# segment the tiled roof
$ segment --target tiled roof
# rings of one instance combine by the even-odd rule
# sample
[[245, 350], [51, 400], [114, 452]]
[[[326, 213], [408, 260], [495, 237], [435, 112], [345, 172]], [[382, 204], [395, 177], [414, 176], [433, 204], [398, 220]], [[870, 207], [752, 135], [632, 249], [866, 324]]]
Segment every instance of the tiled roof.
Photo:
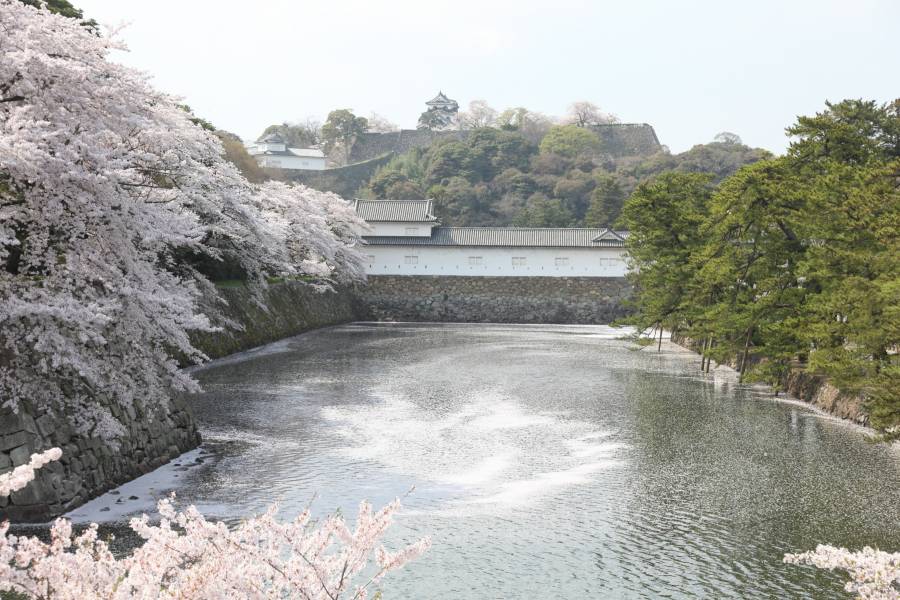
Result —
[[526, 228], [504, 227], [438, 227], [433, 229], [431, 237], [377, 236], [365, 236], [364, 240], [368, 245], [415, 246], [470, 246], [521, 247], [583, 247], [587, 248], [606, 247], [623, 247], [629, 232], [600, 228]]
[[432, 213], [432, 200], [356, 200], [355, 207], [357, 214], [363, 219], [370, 222], [436, 222], [436, 218]]
[[425, 103], [428, 105], [435, 104], [442, 104], [455, 103], [455, 101], [450, 99], [441, 91], [439, 93], [435, 98]]

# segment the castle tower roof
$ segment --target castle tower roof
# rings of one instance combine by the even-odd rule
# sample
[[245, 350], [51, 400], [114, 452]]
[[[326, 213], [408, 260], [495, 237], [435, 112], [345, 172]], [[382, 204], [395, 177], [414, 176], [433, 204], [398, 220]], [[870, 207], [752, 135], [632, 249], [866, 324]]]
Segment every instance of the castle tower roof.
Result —
[[442, 91], [439, 91], [438, 95], [434, 98], [426, 103], [426, 105], [431, 106], [440, 106], [459, 105], [456, 101], [448, 98]]

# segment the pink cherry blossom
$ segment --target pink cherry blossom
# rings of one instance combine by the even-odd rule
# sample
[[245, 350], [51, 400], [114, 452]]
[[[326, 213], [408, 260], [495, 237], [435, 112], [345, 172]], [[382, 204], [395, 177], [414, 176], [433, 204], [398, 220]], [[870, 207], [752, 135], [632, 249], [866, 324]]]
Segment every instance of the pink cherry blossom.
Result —
[[215, 288], [188, 257], [238, 264], [253, 287], [265, 286], [268, 277], [318, 276], [325, 284], [362, 279], [362, 258], [356, 246], [364, 225], [340, 197], [278, 182], [253, 187], [224, 156], [219, 138], [194, 123], [175, 99], [151, 88], [146, 75], [109, 60], [110, 51], [123, 48], [114, 35], [98, 36], [75, 21], [15, 0], [0, 0], [0, 357], [0, 403], [17, 410], [23, 402], [68, 414], [77, 432], [112, 440], [127, 431], [119, 415], [139, 413], [150, 419], [174, 393], [197, 390], [197, 383], [179, 367], [174, 356], [197, 363], [206, 357], [190, 343], [189, 331], [211, 329], [210, 320], [197, 309], [201, 295], [216, 295]]
[[[193, 505], [179, 512], [170, 498], [158, 502], [159, 524], [152, 524], [147, 514], [131, 520], [130, 526], [145, 542], [126, 557], [114, 556], [105, 541], [99, 539], [96, 523], [75, 536], [70, 521], [57, 518], [51, 529], [51, 539], [48, 544], [34, 537], [8, 535], [9, 523], [0, 524], [0, 591], [15, 591], [28, 597], [73, 600], [176, 598], [185, 600], [306, 598], [311, 600], [362, 599], [385, 575], [424, 554], [431, 542], [424, 538], [392, 554], [379, 544], [401, 504], [396, 500], [375, 513], [366, 501], [361, 504], [352, 530], [340, 516], [332, 515], [316, 524], [307, 510], [289, 522], [278, 522], [276, 506], [231, 528], [220, 522], [208, 521]], [[33, 455], [30, 463], [0, 477], [0, 495], [21, 489], [33, 478], [34, 470], [61, 456], [59, 448]], [[369, 566], [374, 552], [377, 563]]]
[[38, 454], [32, 454], [28, 463], [15, 468], [10, 473], [0, 474], [0, 497], [7, 497], [13, 492], [25, 488], [27, 484], [34, 479], [36, 470], [52, 461], [58, 460], [62, 455], [62, 451], [58, 448], [53, 448]]
[[783, 561], [790, 564], [811, 565], [826, 570], [839, 570], [847, 572], [850, 578], [845, 585], [845, 590], [856, 595], [859, 600], [898, 600], [900, 596], [900, 553], [890, 553], [866, 547], [859, 551], [854, 551], [827, 545], [818, 545], [816, 550], [798, 554], [786, 554]]

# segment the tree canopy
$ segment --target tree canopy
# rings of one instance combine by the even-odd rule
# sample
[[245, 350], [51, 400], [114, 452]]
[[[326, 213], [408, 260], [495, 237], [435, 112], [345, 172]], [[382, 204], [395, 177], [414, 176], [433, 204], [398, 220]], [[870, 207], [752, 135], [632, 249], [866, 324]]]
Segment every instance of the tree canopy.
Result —
[[339, 109], [330, 112], [321, 129], [321, 136], [325, 152], [336, 164], [345, 164], [349, 157], [349, 153], [357, 137], [368, 130], [368, 120], [364, 117], [358, 117], [349, 109]]
[[475, 129], [462, 139], [442, 139], [426, 149], [416, 149], [397, 157], [378, 171], [359, 191], [360, 197], [410, 199], [429, 197], [438, 200], [442, 221], [450, 225], [486, 225], [581, 226], [602, 227], [615, 225], [625, 200], [638, 184], [668, 171], [710, 173], [716, 183], [745, 165], [770, 156], [767, 152], [730, 141], [699, 145], [677, 156], [663, 152], [652, 156], [615, 158], [604, 153], [599, 138], [591, 129], [574, 125], [552, 126], [547, 118], [522, 108], [501, 113], [494, 121], [497, 126]]
[[66, 412], [78, 432], [109, 438], [125, 431], [117, 416], [136, 409], [149, 415], [167, 405], [172, 394], [197, 387], [176, 361], [199, 362], [205, 357], [191, 343], [188, 332], [210, 329], [209, 319], [197, 309], [201, 293], [214, 298], [213, 276], [226, 263], [253, 288], [264, 286], [268, 277], [312, 276], [322, 284], [361, 277], [362, 256], [355, 245], [363, 225], [349, 205], [334, 195], [277, 183], [252, 185], [225, 159], [219, 138], [174, 99], [151, 88], [142, 74], [106, 58], [115, 43], [96, 35], [73, 19], [11, 0], [0, 2], [0, 159], [0, 395], [11, 408], [25, 401], [39, 408]]
[[845, 100], [811, 117], [801, 117], [786, 131], [793, 138], [786, 156], [754, 162], [715, 185], [711, 175], [668, 174], [639, 186], [624, 206], [622, 222], [632, 232], [627, 242], [634, 268], [630, 276], [635, 286], [635, 316], [629, 320], [640, 327], [664, 326], [700, 341], [704, 355], [720, 361], [735, 359], [744, 378], [780, 384], [791, 369], [801, 368], [827, 377], [842, 390], [864, 394], [868, 401], [872, 425], [890, 437], [900, 437], [900, 189], [900, 115], [897, 102], [880, 105], [871, 101]]
[[555, 154], [569, 158], [575, 158], [579, 156], [591, 156], [600, 152], [602, 146], [599, 137], [593, 132], [577, 125], [553, 126], [543, 138], [540, 145], [541, 153]]

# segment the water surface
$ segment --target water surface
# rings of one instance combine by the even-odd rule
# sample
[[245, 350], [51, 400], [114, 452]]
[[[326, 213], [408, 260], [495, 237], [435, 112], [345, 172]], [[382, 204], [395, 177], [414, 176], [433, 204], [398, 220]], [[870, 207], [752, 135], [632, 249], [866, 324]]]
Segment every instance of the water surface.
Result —
[[896, 449], [868, 443], [862, 430], [817, 414], [800, 405], [774, 401], [771, 394], [737, 385], [729, 371], [700, 376], [697, 356], [673, 348], [638, 350], [606, 326], [559, 326], [354, 324], [313, 332], [209, 365], [195, 373], [207, 391], [193, 400], [207, 449], [217, 457], [183, 473], [173, 486], [182, 500], [197, 504], [205, 513], [228, 519], [255, 513], [279, 499], [285, 517], [296, 514], [311, 501], [319, 515], [338, 509], [351, 516], [362, 497], [379, 504], [404, 494], [404, 511], [387, 539], [396, 545], [431, 534], [433, 550], [385, 582], [385, 594], [397, 598], [846, 598], [836, 577], [781, 563], [783, 553], [813, 548], [818, 543], [900, 549], [900, 457]]

